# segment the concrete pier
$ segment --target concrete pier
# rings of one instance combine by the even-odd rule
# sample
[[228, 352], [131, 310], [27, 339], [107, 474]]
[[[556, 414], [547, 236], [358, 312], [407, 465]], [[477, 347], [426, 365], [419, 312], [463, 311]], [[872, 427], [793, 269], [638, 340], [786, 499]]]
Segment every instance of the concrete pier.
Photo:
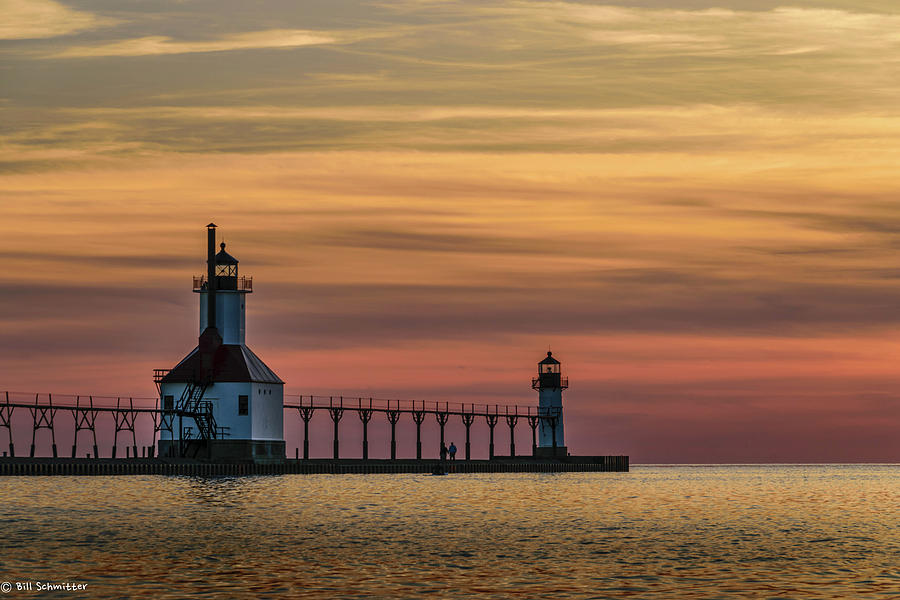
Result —
[[[376, 460], [340, 459], [286, 460], [282, 462], [263, 464], [248, 462], [207, 462], [176, 459], [149, 459], [139, 458], [125, 459], [9, 458], [0, 458], [0, 476], [102, 476], [125, 475], [161, 475], [207, 477], [298, 474], [376, 474], [399, 473], [432, 473], [439, 464], [438, 460]], [[458, 461], [445, 462], [447, 473], [523, 473], [576, 472], [627, 472], [629, 468], [629, 456], [609, 456], [583, 457], [572, 456], [557, 460], [537, 460], [528, 458]]]

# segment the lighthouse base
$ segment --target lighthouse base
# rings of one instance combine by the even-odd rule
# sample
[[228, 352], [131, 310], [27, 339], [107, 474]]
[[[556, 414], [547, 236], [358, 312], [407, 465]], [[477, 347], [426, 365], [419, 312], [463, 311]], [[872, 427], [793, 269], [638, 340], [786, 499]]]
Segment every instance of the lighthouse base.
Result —
[[158, 440], [159, 457], [182, 457], [216, 461], [251, 461], [257, 463], [281, 462], [286, 458], [285, 451], [285, 442], [281, 440], [248, 440], [227, 439], [223, 440], [184, 440], [183, 445], [177, 440]]
[[568, 454], [566, 446], [556, 446], [556, 448], [551, 446], [547, 447], [540, 447], [535, 448], [535, 457], [543, 458], [566, 457]]

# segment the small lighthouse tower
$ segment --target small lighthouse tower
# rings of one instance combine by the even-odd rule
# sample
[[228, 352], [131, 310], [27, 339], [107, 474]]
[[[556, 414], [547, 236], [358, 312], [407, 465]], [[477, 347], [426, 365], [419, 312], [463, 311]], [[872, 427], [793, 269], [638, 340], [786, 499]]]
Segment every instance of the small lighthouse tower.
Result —
[[163, 415], [159, 446], [159, 456], [182, 456], [229, 460], [277, 461], [286, 458], [283, 432], [283, 381], [250, 350], [245, 341], [245, 309], [247, 296], [253, 291], [251, 278], [238, 275], [238, 260], [228, 253], [223, 242], [215, 254], [216, 224], [207, 225], [207, 275], [194, 277], [193, 290], [200, 298], [200, 333], [198, 346], [169, 372], [161, 371], [158, 379]]
[[567, 452], [564, 439], [564, 434], [562, 404], [562, 391], [568, 387], [568, 379], [561, 376], [561, 363], [552, 356], [552, 352], [548, 351], [546, 357], [538, 363], [538, 376], [532, 379], [532, 388], [539, 392], [539, 401], [538, 410], [541, 417], [539, 427], [538, 446], [537, 451], [539, 456], [566, 456]]

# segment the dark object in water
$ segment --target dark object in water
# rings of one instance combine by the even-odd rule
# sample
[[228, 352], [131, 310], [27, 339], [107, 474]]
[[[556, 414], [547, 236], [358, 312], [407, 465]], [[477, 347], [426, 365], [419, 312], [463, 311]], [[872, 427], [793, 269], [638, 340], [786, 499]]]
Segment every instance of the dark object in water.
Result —
[[443, 466], [444, 465], [436, 465], [433, 469], [431, 475], [438, 476], [448, 475]]

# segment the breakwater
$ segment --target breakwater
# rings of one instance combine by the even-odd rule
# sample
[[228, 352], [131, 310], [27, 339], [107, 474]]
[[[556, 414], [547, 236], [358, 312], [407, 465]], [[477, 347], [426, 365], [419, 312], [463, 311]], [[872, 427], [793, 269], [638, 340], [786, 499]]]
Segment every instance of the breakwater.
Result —
[[[124, 475], [163, 475], [213, 477], [230, 476], [298, 474], [354, 474], [431, 473], [440, 465], [438, 460], [369, 460], [339, 459], [287, 460], [269, 463], [235, 462], [210, 462], [170, 459], [128, 459], [0, 458], [0, 476], [101, 476]], [[551, 472], [624, 472], [629, 470], [629, 456], [604, 456], [578, 457], [572, 456], [562, 460], [532, 460], [524, 459], [453, 461], [445, 463], [447, 473], [528, 473]]]

